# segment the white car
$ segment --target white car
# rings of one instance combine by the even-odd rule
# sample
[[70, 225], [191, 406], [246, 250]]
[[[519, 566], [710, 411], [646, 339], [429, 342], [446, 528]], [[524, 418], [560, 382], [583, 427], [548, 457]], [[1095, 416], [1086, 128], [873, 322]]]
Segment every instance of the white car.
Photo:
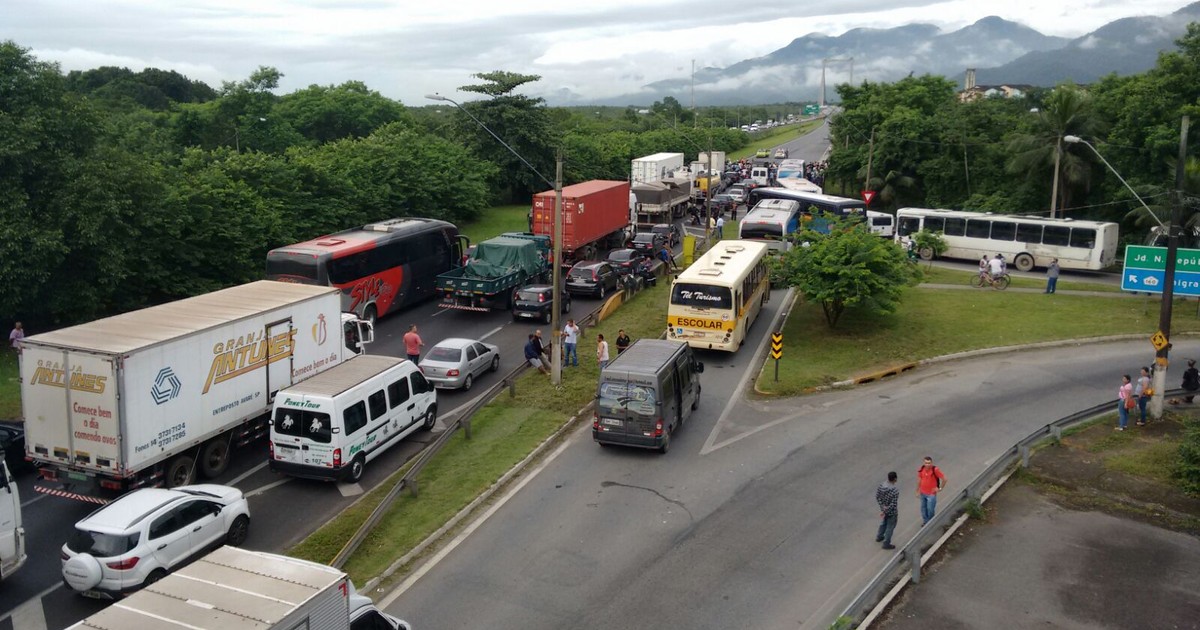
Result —
[[248, 503], [238, 488], [212, 484], [199, 484], [171, 489], [149, 488], [134, 491], [95, 511], [76, 524], [74, 535], [61, 549], [63, 579], [70, 588], [87, 596], [116, 598], [160, 579], [174, 568], [222, 543], [239, 547], [247, 537], [250, 518]]
[[476, 378], [489, 371], [494, 372], [501, 366], [498, 346], [469, 339], [457, 338], [448, 338], [436, 344], [419, 362], [419, 367], [426, 379], [438, 388], [470, 390]]

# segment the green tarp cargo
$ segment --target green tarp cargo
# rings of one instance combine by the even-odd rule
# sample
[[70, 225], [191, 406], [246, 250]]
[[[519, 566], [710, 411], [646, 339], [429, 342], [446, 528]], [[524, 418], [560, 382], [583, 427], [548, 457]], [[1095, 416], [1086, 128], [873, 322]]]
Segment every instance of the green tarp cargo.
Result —
[[497, 278], [518, 270], [523, 270], [526, 275], [533, 275], [541, 271], [545, 265], [536, 242], [528, 239], [501, 236], [479, 242], [472, 258], [468, 260], [465, 277], [487, 279]]

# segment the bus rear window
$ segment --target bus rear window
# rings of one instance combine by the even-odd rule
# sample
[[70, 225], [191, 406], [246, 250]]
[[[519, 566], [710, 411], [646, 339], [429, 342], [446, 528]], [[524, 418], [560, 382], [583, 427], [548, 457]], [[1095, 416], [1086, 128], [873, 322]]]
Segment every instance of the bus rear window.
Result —
[[732, 296], [729, 288], [716, 286], [680, 282], [672, 286], [671, 304], [704, 308], [728, 309], [732, 308]]
[[267, 259], [266, 272], [268, 279], [280, 279], [301, 280], [316, 283], [320, 280], [318, 259], [310, 255], [278, 254], [270, 254]]
[[783, 231], [781, 225], [764, 223], [747, 224], [743, 223], [741, 227], [741, 238], [749, 239], [762, 238], [773, 238], [777, 239], [783, 237]]

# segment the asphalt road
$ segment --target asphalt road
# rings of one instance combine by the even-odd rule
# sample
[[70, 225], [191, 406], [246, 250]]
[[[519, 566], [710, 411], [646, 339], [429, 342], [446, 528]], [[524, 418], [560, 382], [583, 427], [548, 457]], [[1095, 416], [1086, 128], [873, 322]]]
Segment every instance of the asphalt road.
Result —
[[[252, 523], [246, 545], [249, 549], [278, 552], [295, 544], [345, 508], [361, 494], [379, 484], [433, 439], [433, 434], [418, 431], [368, 465], [363, 478], [358, 484], [328, 483], [297, 479], [271, 473], [266, 466], [266, 441], [235, 450], [229, 470], [215, 482], [239, 487], [250, 496]], [[79, 597], [61, 585], [59, 550], [76, 523], [97, 506], [34, 493], [34, 473], [28, 470], [17, 473], [27, 534], [27, 564], [0, 588], [0, 630], [41, 630], [63, 628], [104, 607], [107, 603]], [[471, 392], [438, 390], [439, 414], [442, 424], [520, 362], [527, 335], [539, 326], [549, 332], [546, 326], [513, 322], [509, 311], [469, 312], [438, 308], [436, 299], [380, 320], [375, 343], [368, 347], [368, 353], [403, 357], [402, 337], [411, 323], [417, 323], [427, 348], [448, 336], [478, 338], [500, 346], [502, 363], [499, 372], [481, 377]], [[598, 307], [600, 300], [575, 297], [571, 313], [578, 317]]]

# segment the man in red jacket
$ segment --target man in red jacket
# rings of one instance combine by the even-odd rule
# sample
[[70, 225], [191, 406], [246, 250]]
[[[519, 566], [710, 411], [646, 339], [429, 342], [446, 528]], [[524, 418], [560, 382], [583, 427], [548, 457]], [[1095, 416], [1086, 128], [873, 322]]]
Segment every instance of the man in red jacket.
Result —
[[918, 472], [918, 484], [917, 495], [920, 501], [920, 506], [923, 525], [928, 523], [934, 516], [936, 507], [937, 495], [946, 485], [946, 476], [933, 463], [932, 458], [927, 456]]

